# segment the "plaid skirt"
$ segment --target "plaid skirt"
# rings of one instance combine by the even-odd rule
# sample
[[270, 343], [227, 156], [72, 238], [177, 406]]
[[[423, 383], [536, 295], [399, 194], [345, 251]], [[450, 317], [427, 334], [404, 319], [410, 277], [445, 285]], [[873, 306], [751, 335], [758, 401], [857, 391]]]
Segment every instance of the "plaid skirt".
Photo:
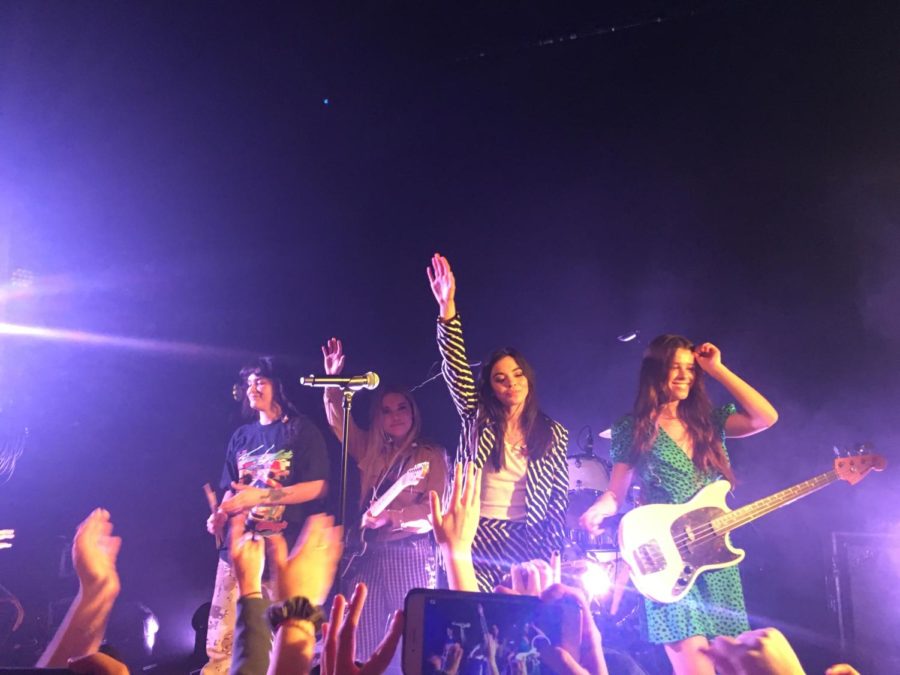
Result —
[[435, 588], [437, 580], [437, 564], [433, 538], [429, 533], [392, 542], [369, 544], [365, 555], [361, 558], [341, 581], [341, 588], [348, 600], [357, 582], [365, 582], [368, 588], [368, 597], [361, 616], [357, 636], [357, 660], [366, 661], [384, 637], [391, 617], [396, 610], [403, 608], [406, 595], [412, 588]]

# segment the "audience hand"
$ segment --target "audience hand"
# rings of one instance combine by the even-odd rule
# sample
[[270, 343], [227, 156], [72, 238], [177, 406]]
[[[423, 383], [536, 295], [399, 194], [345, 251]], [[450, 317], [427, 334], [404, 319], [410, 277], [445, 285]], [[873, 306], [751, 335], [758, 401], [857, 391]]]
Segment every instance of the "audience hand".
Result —
[[73, 565], [83, 590], [89, 592], [102, 592], [117, 596], [120, 589], [120, 582], [116, 567], [116, 561], [121, 545], [121, 538], [112, 536], [113, 527], [109, 512], [98, 507], [79, 525], [74, 538], [72, 552]]
[[495, 588], [495, 592], [507, 594], [539, 596], [552, 585], [561, 583], [561, 558], [558, 552], [553, 552], [550, 563], [541, 559], [536, 559], [523, 563], [516, 563], [512, 565], [510, 572], [510, 579], [511, 587], [501, 585]]
[[96, 652], [85, 656], [74, 658], [68, 660], [68, 669], [73, 673], [80, 675], [129, 675], [129, 670], [125, 664], [106, 654], [100, 652]]
[[480, 514], [481, 470], [475, 468], [474, 463], [468, 462], [464, 470], [461, 462], [457, 462], [450, 496], [447, 504], [442, 513], [440, 498], [435, 491], [430, 492], [431, 514], [435, 538], [438, 544], [455, 552], [470, 553], [477, 529]]
[[241, 597], [251, 594], [261, 593], [262, 581], [262, 575], [265, 561], [264, 544], [261, 537], [245, 531], [246, 515], [242, 514], [231, 519], [229, 549], [235, 576]]
[[833, 665], [826, 670], [825, 675], [861, 675], [858, 671], [850, 665], [845, 663], [841, 663]]
[[775, 628], [764, 628], [745, 632], [735, 638], [724, 636], [714, 638], [704, 652], [713, 662], [717, 670], [724, 675], [803, 675], [804, 671], [794, 651], [783, 634]]
[[356, 634], [359, 620], [367, 595], [367, 586], [363, 583], [358, 583], [349, 603], [349, 610], [345, 612], [347, 605], [345, 598], [341, 595], [336, 595], [332, 605], [329, 622], [324, 629], [321, 675], [379, 675], [387, 669], [397, 649], [403, 632], [404, 620], [403, 612], [399, 609], [395, 612], [385, 637], [373, 653], [369, 661], [361, 666], [356, 665]]
[[268, 538], [269, 554], [272, 567], [273, 585], [276, 601], [298, 596], [304, 597], [316, 605], [321, 605], [325, 600], [331, 588], [343, 548], [343, 527], [334, 525], [334, 517], [316, 513], [307, 518], [302, 531], [289, 557], [286, 542], [282, 535], [275, 535]]
[[577, 658], [562, 647], [547, 647], [541, 650], [541, 659], [553, 672], [563, 675], [604, 675], [608, 673], [603, 653], [601, 635], [594, 621], [587, 598], [580, 590], [560, 584], [553, 584], [541, 594], [542, 601], [550, 603], [574, 603], [580, 608], [581, 624], [581, 636], [579, 652]]
[[116, 567], [117, 558], [121, 545], [121, 538], [112, 536], [113, 527], [108, 510], [97, 508], [78, 527], [73, 540], [72, 551], [72, 563], [79, 581], [79, 591], [69, 608], [66, 615], [38, 661], [37, 666], [43, 668], [64, 666], [70, 658], [96, 652], [103, 639], [109, 615], [120, 590], [120, 581]]

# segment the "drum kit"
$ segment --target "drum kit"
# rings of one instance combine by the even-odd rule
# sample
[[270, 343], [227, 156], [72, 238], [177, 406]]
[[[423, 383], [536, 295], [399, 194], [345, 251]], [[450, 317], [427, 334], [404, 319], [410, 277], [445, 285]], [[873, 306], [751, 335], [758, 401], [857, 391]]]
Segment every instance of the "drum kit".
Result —
[[[599, 534], [593, 534], [579, 526], [579, 519], [584, 513], [609, 486], [612, 465], [608, 459], [595, 455], [593, 451], [592, 434], [588, 428], [587, 442], [580, 444], [578, 450], [567, 458], [569, 477], [569, 501], [566, 517], [567, 540], [562, 555], [562, 572], [563, 582], [583, 589], [589, 597], [597, 622], [602, 624], [605, 631], [611, 629], [626, 633], [638, 633], [638, 596], [628, 581], [629, 574], [627, 566], [618, 554], [617, 531], [621, 514], [607, 519]], [[601, 432], [600, 438], [608, 438], [608, 432]], [[633, 506], [633, 499], [629, 499], [629, 507]]]

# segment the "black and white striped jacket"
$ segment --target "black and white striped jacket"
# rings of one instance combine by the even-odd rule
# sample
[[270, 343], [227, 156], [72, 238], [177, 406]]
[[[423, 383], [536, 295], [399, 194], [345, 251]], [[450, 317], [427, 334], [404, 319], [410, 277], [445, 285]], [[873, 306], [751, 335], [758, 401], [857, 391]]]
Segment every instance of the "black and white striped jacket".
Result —
[[[529, 459], [526, 476], [526, 524], [531, 534], [542, 541], [545, 551], [562, 550], [565, 534], [565, 516], [568, 503], [568, 466], [566, 461], [568, 438], [568, 431], [556, 421], [550, 420], [552, 426], [553, 446], [538, 460]], [[456, 455], [456, 462], [474, 460], [476, 467], [482, 468], [489, 458], [496, 441], [496, 435], [488, 425], [480, 429], [474, 451], [470, 446], [476, 420], [478, 398], [473, 376], [466, 354], [459, 314], [445, 322], [438, 319], [437, 340], [442, 359], [442, 372], [462, 423], [461, 433]]]

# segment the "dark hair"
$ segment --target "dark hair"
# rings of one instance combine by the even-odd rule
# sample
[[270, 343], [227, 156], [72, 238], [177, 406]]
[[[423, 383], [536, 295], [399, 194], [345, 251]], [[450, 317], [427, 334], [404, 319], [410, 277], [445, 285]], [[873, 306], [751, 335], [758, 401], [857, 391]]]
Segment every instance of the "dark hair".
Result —
[[250, 407], [246, 393], [248, 378], [252, 375], [269, 379], [273, 385], [273, 400], [281, 409], [283, 417], [290, 418], [298, 416], [299, 412], [285, 391], [285, 381], [286, 375], [280, 365], [273, 356], [261, 356], [241, 368], [240, 374], [242, 415], [250, 420], [258, 414]]
[[[678, 335], [664, 334], [653, 339], [645, 352], [641, 365], [638, 390], [633, 409], [634, 428], [633, 445], [638, 452], [648, 452], [658, 435], [657, 420], [660, 408], [669, 401], [669, 393], [667, 385], [669, 372], [678, 348], [693, 351], [694, 345], [686, 338]], [[678, 417], [685, 423], [693, 444], [693, 463], [701, 472], [708, 473], [716, 471], [734, 485], [735, 478], [712, 419], [713, 408], [704, 386], [702, 370], [698, 367], [694, 370], [694, 380], [687, 398], [678, 404]]]
[[511, 357], [521, 369], [529, 384], [529, 390], [524, 404], [520, 422], [525, 440], [529, 459], [540, 459], [548, 450], [552, 443], [552, 421], [539, 409], [534, 370], [526, 359], [515, 348], [504, 347], [494, 351], [483, 363], [477, 383], [478, 405], [474, 430], [476, 437], [469, 441], [474, 445], [482, 428], [490, 427], [496, 436], [496, 442], [491, 451], [490, 460], [498, 471], [503, 465], [504, 456], [503, 447], [505, 426], [502, 422], [505, 416], [504, 407], [496, 397], [491, 382], [491, 373], [494, 365], [504, 357]]

